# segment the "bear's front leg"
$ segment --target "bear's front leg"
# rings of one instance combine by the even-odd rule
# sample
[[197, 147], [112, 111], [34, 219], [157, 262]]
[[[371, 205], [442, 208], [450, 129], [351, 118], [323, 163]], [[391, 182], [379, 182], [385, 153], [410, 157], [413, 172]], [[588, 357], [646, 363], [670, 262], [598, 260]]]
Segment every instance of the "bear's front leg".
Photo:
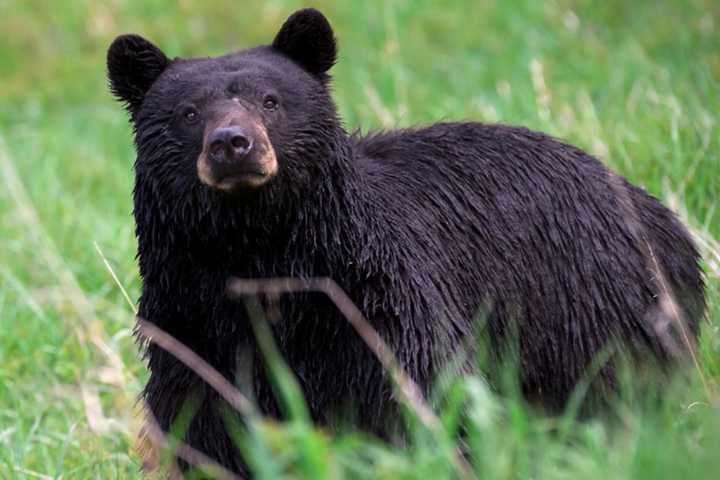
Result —
[[[240, 453], [229, 435], [226, 420], [228, 414], [233, 415], [232, 407], [225, 402], [216, 391], [189, 368], [168, 352], [154, 344], [149, 346], [147, 354], [151, 374], [142, 395], [147, 408], [147, 414], [153, 416], [157, 424], [166, 434], [171, 435], [232, 471], [245, 475], [247, 471], [240, 459]], [[185, 471], [192, 467], [184, 459], [176, 458], [181, 470]]]

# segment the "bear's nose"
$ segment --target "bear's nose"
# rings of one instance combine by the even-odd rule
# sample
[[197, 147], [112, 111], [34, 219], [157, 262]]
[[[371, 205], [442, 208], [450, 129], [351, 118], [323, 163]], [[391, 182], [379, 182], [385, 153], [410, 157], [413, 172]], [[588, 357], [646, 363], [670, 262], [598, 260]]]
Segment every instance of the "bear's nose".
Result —
[[220, 127], [213, 131], [208, 139], [210, 160], [217, 163], [234, 162], [242, 159], [252, 150], [252, 141], [243, 128], [239, 126]]

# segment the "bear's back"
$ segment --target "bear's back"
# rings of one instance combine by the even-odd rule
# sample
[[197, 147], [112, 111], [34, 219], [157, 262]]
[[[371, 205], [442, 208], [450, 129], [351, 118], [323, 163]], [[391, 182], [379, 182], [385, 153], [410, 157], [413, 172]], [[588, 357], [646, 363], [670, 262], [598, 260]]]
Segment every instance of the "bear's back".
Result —
[[[388, 238], [412, 238], [425, 246], [422, 258], [408, 258], [408, 262], [421, 263], [437, 277], [449, 279], [455, 289], [442, 295], [452, 305], [444, 311], [462, 311], [470, 322], [485, 298], [494, 303], [487, 325], [493, 336], [505, 335], [512, 311], [520, 323], [521, 350], [528, 364], [550, 364], [569, 373], [557, 396], [564, 397], [593, 356], [599, 353], [611, 338], [633, 338], [633, 343], [654, 351], [661, 359], [670, 357], [679, 337], [674, 333], [659, 333], [658, 326], [665, 321], [658, 305], [664, 289], [670, 292], [689, 331], [695, 333], [703, 310], [702, 279], [697, 263], [698, 255], [686, 230], [670, 211], [652, 197], [604, 167], [600, 161], [577, 148], [524, 128], [473, 123], [443, 123], [420, 129], [397, 130], [355, 138], [356, 161], [379, 215], [394, 219]], [[551, 383], [544, 372], [527, 372], [527, 389]], [[588, 358], [569, 357], [566, 353], [573, 350], [584, 351]], [[535, 353], [544, 357], [555, 351], [558, 358], [534, 358]], [[569, 345], [558, 348], [558, 341]]]

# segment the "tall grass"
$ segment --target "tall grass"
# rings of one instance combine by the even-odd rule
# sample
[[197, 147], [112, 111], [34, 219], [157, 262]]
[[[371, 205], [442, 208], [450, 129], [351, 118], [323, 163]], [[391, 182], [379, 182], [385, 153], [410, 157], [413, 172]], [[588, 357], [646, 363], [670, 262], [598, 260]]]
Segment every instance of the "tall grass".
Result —
[[[464, 475], [455, 462], [458, 424], [463, 416], [471, 473], [483, 478], [713, 478], [720, 469], [720, 415], [716, 392], [720, 379], [720, 113], [720, 11], [713, 0], [608, 2], [558, 0], [497, 2], [402, 0], [383, 2], [312, 2], [331, 18], [340, 42], [340, 62], [334, 70], [334, 94], [349, 129], [401, 126], [453, 118], [521, 124], [562, 137], [600, 156], [608, 165], [668, 203], [692, 229], [705, 258], [710, 308], [698, 351], [698, 365], [658, 394], [629, 392], [612, 408], [613, 420], [576, 421], [571, 415], [551, 418], [532, 412], [512, 393], [498, 395], [480, 378], [459, 379], [444, 386], [430, 406], [442, 425], [441, 434], [406, 416], [412, 433], [404, 448], [396, 448], [357, 432], [332, 433], [314, 428], [300, 415], [283, 425], [255, 416], [238, 442], [259, 478], [449, 478]], [[287, 0], [246, 3], [185, 1], [65, 2], [52, 5], [35, 0], [0, 1], [0, 281], [0, 478], [141, 478], [135, 444], [142, 416], [134, 402], [147, 375], [131, 335], [135, 314], [125, 298], [136, 299], [139, 292], [130, 201], [133, 153], [128, 119], [106, 91], [104, 52], [114, 35], [132, 30], [151, 38], [171, 56], [212, 55], [269, 41], [286, 16], [302, 4]], [[285, 390], [293, 409], [301, 409], [302, 399]]]

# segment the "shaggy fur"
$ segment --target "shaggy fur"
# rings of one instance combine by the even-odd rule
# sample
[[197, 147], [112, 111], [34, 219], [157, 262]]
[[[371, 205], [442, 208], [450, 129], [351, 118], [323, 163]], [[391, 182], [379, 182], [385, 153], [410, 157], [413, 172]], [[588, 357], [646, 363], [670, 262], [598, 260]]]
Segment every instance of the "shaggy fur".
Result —
[[[326, 20], [315, 10], [302, 10], [288, 20], [272, 46], [259, 47], [216, 58], [168, 61], [157, 48], [136, 36], [118, 38], [107, 55], [112, 89], [127, 103], [134, 121], [137, 155], [134, 200], [142, 290], [139, 313], [193, 349], [231, 381], [237, 378], [239, 349], [255, 349], [244, 306], [224, 296], [227, 278], [331, 277], [347, 292], [395, 353], [410, 376], [427, 392], [435, 376], [462, 351], [484, 338], [499, 361], [512, 331], [517, 334], [520, 382], [526, 397], [551, 409], [561, 408], [597, 353], [620, 342], [651, 363], [666, 364], [684, 353], [675, 322], [669, 321], [662, 280], [672, 292], [690, 338], [694, 341], [705, 305], [696, 249], [681, 222], [655, 199], [609, 171], [597, 159], [572, 146], [523, 128], [475, 123], [444, 123], [422, 128], [349, 136], [340, 124], [328, 88], [327, 71], [334, 61], [335, 43]], [[386, 415], [394, 402], [386, 374], [336, 308], [321, 294], [296, 294], [280, 299], [281, 320], [272, 326], [277, 345], [300, 382], [314, 419], [322, 424], [351, 403], [358, 427], [386, 435]], [[202, 146], [201, 129], [182, 125], [175, 115], [180, 105], [193, 101], [199, 110], [225, 96], [228, 83], [252, 109], [268, 88], [280, 98], [280, 112], [260, 112], [279, 161], [279, 175], [259, 190], [229, 196], [200, 184], [194, 166]], [[199, 395], [199, 409], [186, 435], [186, 441], [238, 472], [243, 466], [225, 431], [217, 394], [169, 354], [152, 344], [146, 351], [151, 376], [142, 395], [163, 428], [168, 429], [190, 394]], [[262, 411], [278, 414], [260, 361], [254, 361], [251, 389]], [[610, 365], [600, 373], [608, 385], [613, 383]], [[146, 75], [160, 69], [150, 87]], [[473, 320], [480, 314], [485, 319], [481, 329]]]

